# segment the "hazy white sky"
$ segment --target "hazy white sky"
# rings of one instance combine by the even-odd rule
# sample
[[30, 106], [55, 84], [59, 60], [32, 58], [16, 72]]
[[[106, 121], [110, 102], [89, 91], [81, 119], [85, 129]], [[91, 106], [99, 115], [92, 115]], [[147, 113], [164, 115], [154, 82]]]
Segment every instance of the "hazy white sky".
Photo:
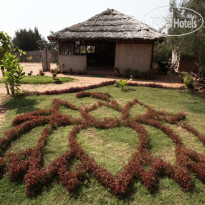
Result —
[[117, 10], [123, 13], [134, 17], [139, 20], [143, 21], [144, 15], [152, 9], [161, 6], [168, 5], [170, 0], [100, 0], [102, 1], [96, 0], [43, 0], [0, 0], [0, 30], [8, 33], [13, 38], [16, 30], [25, 28], [27, 29], [37, 27], [42, 36], [46, 38], [50, 34], [50, 30], [57, 31], [64, 28], [88, 19], [89, 18], [107, 9], [108, 8]]

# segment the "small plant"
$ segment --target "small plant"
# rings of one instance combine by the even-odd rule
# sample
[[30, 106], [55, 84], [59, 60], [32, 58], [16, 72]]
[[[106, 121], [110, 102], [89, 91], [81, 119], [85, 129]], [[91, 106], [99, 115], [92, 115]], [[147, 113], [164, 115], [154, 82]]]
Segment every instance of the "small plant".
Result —
[[123, 89], [124, 91], [124, 87], [128, 85], [132, 80], [132, 79], [128, 80], [121, 80], [116, 82], [115, 85], [116, 87], [120, 87], [122, 91]]
[[191, 76], [192, 75], [186, 72], [183, 72], [182, 75], [182, 80], [188, 88], [191, 88], [193, 85], [193, 81], [194, 83], [193, 77]]
[[39, 75], [42, 76], [46, 75], [45, 74], [41, 68], [39, 71]]
[[131, 74], [132, 76], [132, 71], [128, 68], [129, 69], [125, 69], [123, 72], [123, 76], [126, 78], [129, 78], [130, 76]]
[[33, 71], [30, 71], [28, 74], [29, 76], [33, 74]]
[[151, 69], [143, 73], [144, 74], [144, 78], [148, 80], [150, 80], [152, 77], [152, 70]]
[[58, 74], [60, 73], [59, 65], [60, 64], [56, 63], [56, 66], [54, 70], [55, 73]]
[[55, 83], [58, 84], [62, 84], [62, 81], [59, 79], [55, 79]]
[[27, 57], [27, 59], [31, 64], [32, 60], [32, 56], [28, 56], [30, 57]]
[[114, 73], [116, 77], [120, 77], [120, 71], [118, 67], [115, 67], [114, 69]]
[[52, 73], [53, 78], [56, 78], [57, 76], [57, 74], [56, 73]]
[[134, 70], [133, 73], [133, 77], [136, 78], [141, 78], [142, 76], [141, 72], [137, 70]]
[[68, 74], [73, 74], [73, 72], [72, 68], [69, 68]]

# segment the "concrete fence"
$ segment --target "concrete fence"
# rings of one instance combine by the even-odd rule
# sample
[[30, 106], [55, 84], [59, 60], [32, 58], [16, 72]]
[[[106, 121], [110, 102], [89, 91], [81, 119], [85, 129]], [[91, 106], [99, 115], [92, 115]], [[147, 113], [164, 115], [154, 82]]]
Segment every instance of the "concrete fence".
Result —
[[[26, 55], [24, 55], [20, 56], [20, 62], [30, 62], [28, 58], [31, 57], [32, 57], [31, 60], [32, 58], [31, 62], [42, 62], [42, 52], [44, 51], [40, 51], [36, 50], [37, 51], [26, 51]], [[58, 61], [58, 53], [55, 51], [48, 51], [48, 55], [50, 56], [50, 63], [57, 63]]]

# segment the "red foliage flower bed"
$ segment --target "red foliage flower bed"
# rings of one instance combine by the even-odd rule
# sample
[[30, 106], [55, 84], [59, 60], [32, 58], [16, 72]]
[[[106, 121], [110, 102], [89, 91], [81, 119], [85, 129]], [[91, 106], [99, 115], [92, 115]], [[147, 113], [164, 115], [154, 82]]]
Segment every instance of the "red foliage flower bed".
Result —
[[[0, 178], [7, 172], [10, 180], [15, 181], [24, 179], [26, 186], [26, 195], [33, 195], [39, 192], [43, 188], [45, 184], [50, 183], [56, 176], [66, 188], [68, 192], [72, 192], [78, 188], [84, 178], [86, 173], [90, 173], [97, 178], [99, 182], [118, 196], [125, 195], [134, 177], [137, 178], [151, 191], [157, 188], [158, 180], [161, 175], [170, 177], [185, 190], [191, 189], [191, 173], [195, 173], [200, 180], [205, 184], [205, 156], [190, 149], [185, 148], [179, 135], [173, 131], [170, 127], [164, 124], [164, 122], [177, 125], [194, 134], [205, 146], [205, 136], [201, 134], [189, 125], [183, 122], [186, 117], [184, 113], [179, 113], [175, 115], [162, 111], [157, 111], [135, 99], [127, 104], [125, 107], [121, 107], [116, 101], [111, 100], [111, 96], [107, 93], [87, 92], [82, 91], [76, 94], [77, 98], [90, 97], [98, 99], [98, 102], [88, 107], [78, 107], [68, 102], [57, 99], [53, 99], [53, 107], [50, 109], [31, 112], [16, 117], [12, 122], [13, 128], [4, 134], [6, 136], [0, 139]], [[121, 126], [129, 127], [136, 131], [139, 135], [140, 142], [135, 152], [129, 162], [119, 174], [113, 175], [107, 170], [100, 166], [85, 152], [76, 139], [76, 135], [82, 130], [91, 127], [106, 129], [116, 128]], [[149, 152], [149, 135], [143, 125], [148, 125], [161, 130], [172, 139], [176, 147], [176, 165], [173, 165], [159, 158], [152, 156]], [[63, 126], [67, 126], [73, 124], [75, 125], [69, 135], [68, 138], [70, 149], [47, 166], [43, 166], [44, 147], [46, 146], [46, 141], [53, 129]], [[16, 139], [22, 134], [34, 128], [47, 123], [47, 128], [44, 128], [36, 146], [21, 151], [17, 153], [9, 152], [5, 153], [12, 141]], [[89, 113], [101, 106], [106, 106], [116, 110], [122, 114], [120, 118], [105, 118], [101, 121], [93, 116]], [[147, 110], [146, 114], [130, 117], [130, 108], [137, 104], [144, 106]], [[60, 105], [69, 109], [79, 111], [82, 118], [75, 118], [71, 116], [61, 114], [59, 110]], [[75, 169], [75, 171], [70, 171], [68, 165], [75, 157], [81, 162]], [[144, 169], [145, 166], [150, 166], [149, 170]]]

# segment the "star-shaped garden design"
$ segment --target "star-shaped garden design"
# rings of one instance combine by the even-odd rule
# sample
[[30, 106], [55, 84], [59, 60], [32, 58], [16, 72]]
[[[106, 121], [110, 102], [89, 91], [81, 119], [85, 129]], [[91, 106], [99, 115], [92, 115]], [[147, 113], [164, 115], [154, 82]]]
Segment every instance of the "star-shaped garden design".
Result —
[[[157, 111], [135, 99], [124, 106], [126, 107], [121, 107], [118, 102], [112, 100], [109, 93], [89, 92], [82, 91], [76, 94], [77, 98], [91, 97], [99, 100], [91, 106], [78, 107], [68, 102], [57, 99], [53, 99], [53, 105], [51, 109], [40, 110], [24, 114], [16, 117], [12, 122], [13, 128], [5, 133], [5, 137], [0, 139], [0, 178], [7, 172], [10, 180], [15, 181], [23, 178], [26, 185], [26, 195], [33, 195], [40, 192], [44, 186], [57, 177], [70, 193], [75, 191], [81, 184], [88, 172], [92, 175], [104, 186], [117, 196], [121, 196], [126, 194], [134, 177], [141, 180], [146, 187], [151, 191], [157, 188], [159, 177], [163, 175], [171, 178], [185, 190], [191, 189], [191, 173], [194, 173], [205, 184], [205, 156], [190, 149], [185, 148], [179, 135], [172, 130], [166, 123], [177, 125], [198, 137], [201, 142], [205, 145], [205, 136], [183, 121], [186, 117], [184, 113], [173, 114], [162, 111]], [[132, 156], [128, 163], [119, 174], [114, 175], [100, 165], [86, 153], [76, 139], [76, 136], [80, 131], [91, 127], [103, 129], [110, 129], [120, 127], [120, 126], [129, 127], [136, 131], [140, 140], [135, 152]], [[152, 156], [149, 152], [149, 136], [147, 131], [143, 125], [148, 125], [159, 129], [172, 139], [175, 144], [176, 164], [173, 165], [157, 157]], [[57, 158], [47, 166], [43, 165], [44, 148], [47, 140], [52, 130], [68, 125], [75, 125], [69, 135], [68, 138], [70, 148], [63, 154]], [[47, 125], [43, 130], [36, 146], [21, 151], [17, 153], [10, 152], [6, 152], [11, 142], [17, 139], [20, 135], [41, 125]], [[101, 106], [105, 106], [115, 110], [121, 113], [121, 117], [111, 117], [100, 120], [90, 114]], [[137, 104], [144, 106], [148, 111], [144, 114], [131, 117], [130, 112], [131, 107]], [[79, 111], [82, 116], [78, 118], [68, 115], [64, 115], [59, 112], [60, 105], [69, 109]], [[75, 158], [81, 161], [75, 168], [75, 172], [69, 169], [68, 164]], [[149, 165], [149, 170], [144, 168]]]

